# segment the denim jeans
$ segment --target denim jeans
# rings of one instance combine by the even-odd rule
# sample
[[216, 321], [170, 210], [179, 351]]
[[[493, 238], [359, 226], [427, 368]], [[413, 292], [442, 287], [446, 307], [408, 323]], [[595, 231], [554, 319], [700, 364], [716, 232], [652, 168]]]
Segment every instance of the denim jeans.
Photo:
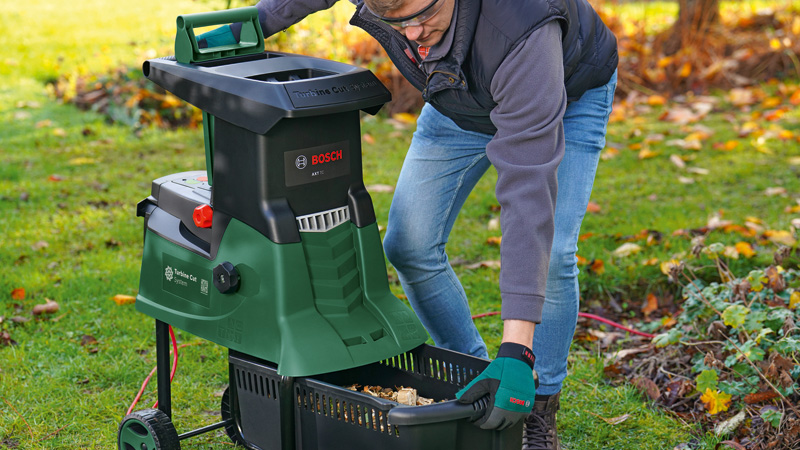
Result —
[[[445, 246], [457, 216], [472, 189], [490, 166], [484, 149], [493, 136], [464, 130], [426, 103], [423, 108], [398, 180], [390, 211], [384, 243], [387, 258], [396, 269], [405, 292], [416, 313], [438, 346], [484, 358], [488, 357], [486, 347], [473, 322], [466, 294], [449, 262]], [[540, 381], [537, 393], [547, 396], [559, 392], [567, 371], [567, 357], [577, 320], [579, 301], [578, 273], [576, 253], [580, 228], [590, 196], [600, 153], [605, 145], [606, 127], [611, 110], [616, 81], [616, 72], [607, 85], [587, 91], [579, 100], [568, 104], [564, 115], [565, 155], [558, 169], [558, 193], [554, 217], [555, 227], [542, 320], [536, 327], [532, 346]]]

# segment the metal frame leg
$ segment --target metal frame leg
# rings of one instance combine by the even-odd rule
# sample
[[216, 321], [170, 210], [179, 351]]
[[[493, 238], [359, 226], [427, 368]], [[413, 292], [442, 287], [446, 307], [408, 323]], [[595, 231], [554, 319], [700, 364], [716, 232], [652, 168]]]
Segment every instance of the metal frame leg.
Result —
[[279, 385], [280, 434], [281, 436], [281, 450], [296, 450], [295, 435], [295, 413], [294, 382], [294, 377], [282, 376]]
[[169, 324], [156, 319], [156, 333], [157, 387], [158, 409], [171, 418], [171, 397], [170, 374], [171, 369], [170, 364], [170, 345]]

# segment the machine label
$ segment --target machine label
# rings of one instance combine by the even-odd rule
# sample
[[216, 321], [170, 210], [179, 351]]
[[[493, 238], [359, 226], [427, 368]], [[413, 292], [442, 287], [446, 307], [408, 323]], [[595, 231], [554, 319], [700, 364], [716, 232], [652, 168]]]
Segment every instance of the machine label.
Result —
[[290, 151], [284, 153], [286, 186], [291, 187], [329, 179], [350, 174], [349, 140], [336, 143]]
[[208, 308], [210, 304], [209, 289], [209, 282], [212, 274], [211, 270], [192, 264], [168, 254], [163, 254], [162, 260], [164, 268], [162, 286], [164, 290], [196, 304]]

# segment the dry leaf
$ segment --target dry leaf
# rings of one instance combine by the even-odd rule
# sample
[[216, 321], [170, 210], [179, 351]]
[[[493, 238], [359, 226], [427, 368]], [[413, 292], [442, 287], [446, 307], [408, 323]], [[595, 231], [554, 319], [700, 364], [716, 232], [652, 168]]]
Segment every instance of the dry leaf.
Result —
[[632, 384], [639, 390], [648, 396], [652, 400], [657, 400], [661, 394], [659, 389], [655, 382], [650, 379], [646, 377], [637, 377], [632, 380]]
[[602, 207], [598, 204], [594, 202], [590, 201], [587, 205], [587, 212], [592, 213], [598, 213], [602, 211]]
[[731, 395], [717, 390], [712, 392], [711, 388], [707, 388], [704, 394], [701, 396], [701, 400], [704, 404], [711, 415], [726, 411], [729, 407], [731, 402]]
[[742, 241], [735, 244], [735, 248], [737, 252], [741, 255], [745, 256], [747, 258], [753, 257], [756, 253], [751, 244], [747, 242]]
[[375, 144], [376, 140], [375, 139], [371, 134], [365, 133], [362, 136], [363, 141], [369, 144]]
[[397, 392], [397, 403], [403, 404], [411, 406], [415, 406], [417, 403], [417, 393], [416, 389], [410, 388], [406, 388], [400, 387]]
[[12, 290], [11, 294], [11, 298], [14, 300], [22, 300], [24, 299], [26, 294], [24, 288], [16, 288]]
[[395, 187], [390, 185], [382, 184], [375, 184], [366, 186], [367, 191], [374, 193], [390, 193], [394, 192]]
[[695, 180], [689, 177], [685, 177], [681, 176], [679, 177], [678, 178], [678, 182], [682, 184], [691, 184], [695, 183]]
[[787, 194], [787, 192], [786, 188], [782, 187], [768, 187], [765, 191], [765, 195], [768, 196], [775, 196], [779, 195], [783, 196]]
[[46, 298], [46, 304], [41, 304], [35, 305], [33, 309], [33, 315], [52, 314], [59, 310], [59, 304], [52, 300]]
[[783, 230], [768, 230], [764, 232], [764, 237], [770, 241], [774, 243], [786, 245], [790, 247], [794, 247], [797, 241], [790, 232]]
[[481, 261], [476, 263], [470, 264], [464, 266], [466, 269], [473, 270], [480, 268], [489, 268], [500, 269], [501, 265], [499, 260], [489, 260], [485, 261]]
[[500, 236], [494, 236], [487, 238], [486, 242], [488, 245], [499, 246], [501, 243], [502, 237]]
[[743, 397], [743, 401], [748, 404], [756, 404], [766, 402], [775, 398], [779, 396], [777, 392], [769, 390], [771, 391], [760, 392], [756, 393], [748, 394]]
[[135, 303], [137, 297], [133, 296], [120, 294], [118, 294], [111, 298], [117, 305], [124, 305], [131, 304]]
[[599, 259], [593, 259], [589, 264], [588, 271], [599, 275], [604, 273], [604, 264], [603, 260]]
[[684, 161], [679, 155], [673, 154], [671, 155], [670, 156], [670, 161], [677, 167], [681, 169], [685, 169], [686, 165]]
[[638, 253], [643, 249], [638, 244], [632, 243], [625, 243], [613, 251], [612, 255], [616, 257], [626, 257]]
[[642, 309], [643, 315], [647, 316], [658, 309], [658, 298], [653, 294], [651, 293], [647, 295], [646, 301]]

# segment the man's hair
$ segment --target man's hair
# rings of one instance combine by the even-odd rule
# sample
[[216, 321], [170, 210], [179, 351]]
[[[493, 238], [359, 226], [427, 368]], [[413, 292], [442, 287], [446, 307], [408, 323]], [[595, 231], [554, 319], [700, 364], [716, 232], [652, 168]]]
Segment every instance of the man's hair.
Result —
[[385, 16], [385, 14], [393, 10], [400, 8], [404, 4], [406, 0], [365, 0], [365, 2], [370, 11], [380, 16]]

